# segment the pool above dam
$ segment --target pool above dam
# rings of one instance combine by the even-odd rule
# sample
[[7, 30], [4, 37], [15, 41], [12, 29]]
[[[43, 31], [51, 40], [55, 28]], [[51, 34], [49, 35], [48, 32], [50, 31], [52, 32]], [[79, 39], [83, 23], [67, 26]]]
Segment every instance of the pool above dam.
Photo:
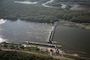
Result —
[[49, 33], [52, 27], [50, 24], [39, 23], [27, 22], [19, 20], [15, 21], [7, 21], [3, 24], [0, 25], [0, 37], [4, 39], [8, 42], [23, 43], [21, 42], [29, 41], [42, 42], [47, 42], [48, 36]]

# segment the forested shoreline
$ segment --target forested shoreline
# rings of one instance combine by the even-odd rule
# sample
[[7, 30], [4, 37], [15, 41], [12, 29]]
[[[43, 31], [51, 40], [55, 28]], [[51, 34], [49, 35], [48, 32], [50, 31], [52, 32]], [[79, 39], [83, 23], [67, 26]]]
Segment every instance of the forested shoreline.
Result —
[[[25, 21], [39, 22], [44, 23], [53, 23], [57, 21], [63, 20], [68, 21], [80, 23], [90, 23], [90, 11], [88, 10], [79, 10], [81, 11], [75, 10], [62, 9], [58, 8], [48, 8], [44, 7], [39, 4], [34, 5], [30, 5], [20, 4], [14, 3], [15, 0], [7, 0], [9, 1], [5, 0], [0, 0], [0, 18], [11, 20], [13, 21], [18, 19], [18, 18]], [[46, 0], [42, 1], [40, 2], [43, 2], [48, 1]], [[33, 0], [29, 0], [31, 1]], [[63, 0], [59, 0], [61, 1]]]

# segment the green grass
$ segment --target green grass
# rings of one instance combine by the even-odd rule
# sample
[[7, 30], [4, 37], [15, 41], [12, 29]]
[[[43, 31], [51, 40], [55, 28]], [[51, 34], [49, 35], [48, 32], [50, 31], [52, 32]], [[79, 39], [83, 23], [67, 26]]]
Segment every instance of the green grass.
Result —
[[58, 60], [60, 59], [56, 59], [51, 57], [47, 55], [48, 56], [44, 55], [37, 54], [31, 53], [27, 53], [14, 51], [0, 51], [0, 60]]

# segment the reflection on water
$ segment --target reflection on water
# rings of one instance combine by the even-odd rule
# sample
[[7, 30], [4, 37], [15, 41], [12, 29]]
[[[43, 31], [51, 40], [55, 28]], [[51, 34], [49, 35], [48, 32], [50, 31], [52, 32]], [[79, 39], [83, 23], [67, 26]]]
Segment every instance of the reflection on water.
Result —
[[75, 51], [77, 54], [77, 52], [85, 54], [89, 54], [90, 56], [90, 47], [89, 49], [90, 43], [90, 30], [83, 29], [79, 28], [76, 27], [78, 26], [69, 25], [63, 24], [59, 24], [56, 29], [54, 37], [54, 40], [58, 42], [58, 44], [61, 44], [62, 45], [62, 49], [66, 50], [67, 51]]
[[0, 30], [1, 28], [0, 34], [0, 36], [1, 34], [3, 39], [7, 39], [8, 42], [12, 42], [21, 43], [27, 41], [32, 41], [43, 42], [47, 42], [48, 36], [50, 31], [52, 27], [50, 24], [39, 23], [27, 22], [22, 21], [18, 20], [13, 22], [12, 21], [8, 21], [2, 25], [0, 25]]

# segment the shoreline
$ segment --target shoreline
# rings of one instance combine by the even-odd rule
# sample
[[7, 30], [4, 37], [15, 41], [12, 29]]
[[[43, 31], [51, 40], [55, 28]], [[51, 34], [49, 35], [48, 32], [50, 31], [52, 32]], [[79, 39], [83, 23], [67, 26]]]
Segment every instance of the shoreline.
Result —
[[80, 28], [89, 29], [90, 31], [90, 23], [84, 24], [86, 23], [80, 23], [82, 24], [78, 24], [76, 25], [82, 27]]
[[[4, 47], [3, 48], [4, 44], [0, 43], [1, 50], [4, 51], [21, 51], [26, 52], [26, 51], [30, 53], [30, 52], [33, 53], [38, 54], [38, 52], [40, 53], [39, 54], [47, 55], [51, 56], [55, 58], [62, 59], [62, 58], [65, 59], [73, 59], [80, 60], [78, 59], [83, 60], [84, 59], [85, 60], [90, 59], [90, 58], [86, 57], [79, 56], [78, 54], [74, 53], [70, 54], [72, 53], [66, 53], [62, 50], [59, 49], [60, 53], [59, 51], [59, 54], [56, 53], [56, 49], [54, 48], [41, 46], [36, 45], [38, 46], [32, 45], [31, 45], [28, 47], [35, 47], [40, 49], [40, 51], [34, 51], [30, 51], [22, 49], [15, 49]], [[12, 44], [12, 46], [16, 46], [14, 45], [18, 46], [15, 48], [19, 47], [20, 48], [19, 46], [23, 46], [23, 45], [19, 44], [12, 43], [14, 44], [10, 43], [5, 43], [5, 45], [8, 44]], [[23, 47], [25, 48], [29, 46], [26, 46], [25, 46]], [[51, 50], [52, 48], [52, 52]], [[41, 50], [41, 54], [40, 52]], [[42, 54], [42, 52], [43, 52], [43, 53]]]
[[[19, 20], [29, 22], [40, 23], [42, 23], [52, 24], [56, 23], [57, 25], [57, 22], [58, 22], [59, 25], [61, 23], [68, 25], [70, 24], [73, 25], [77, 26], [79, 28], [86, 29], [90, 30], [90, 23], [78, 23], [69, 21], [61, 20], [61, 21], [49, 22], [45, 21], [43, 23], [40, 19], [39, 21], [33, 20], [35, 21], [31, 20], [26, 20], [20, 19]], [[0, 20], [5, 20], [5, 21], [6, 22], [0, 22], [0, 24], [7, 22], [6, 21], [6, 20], [14, 21], [16, 21], [19, 19], [10, 20], [11, 19], [6, 19], [0, 18]]]
[[61, 23], [68, 25], [73, 25], [77, 26], [77, 28], [85, 29], [90, 30], [90, 23], [78, 23], [69, 21], [65, 21], [61, 20], [63, 21], [59, 21], [59, 25]]

